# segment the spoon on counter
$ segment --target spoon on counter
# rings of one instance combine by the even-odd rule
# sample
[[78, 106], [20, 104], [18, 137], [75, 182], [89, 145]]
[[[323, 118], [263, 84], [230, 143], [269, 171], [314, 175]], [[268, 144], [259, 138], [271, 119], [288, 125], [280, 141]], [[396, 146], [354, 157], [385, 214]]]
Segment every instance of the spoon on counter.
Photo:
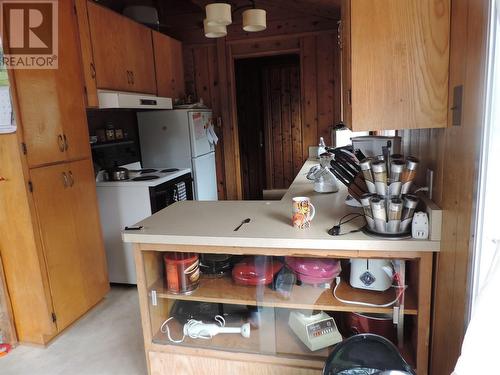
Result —
[[240, 225], [235, 228], [234, 231], [238, 231], [243, 225], [248, 223], [252, 220], [250, 218], [246, 218], [246, 219], [242, 221]]

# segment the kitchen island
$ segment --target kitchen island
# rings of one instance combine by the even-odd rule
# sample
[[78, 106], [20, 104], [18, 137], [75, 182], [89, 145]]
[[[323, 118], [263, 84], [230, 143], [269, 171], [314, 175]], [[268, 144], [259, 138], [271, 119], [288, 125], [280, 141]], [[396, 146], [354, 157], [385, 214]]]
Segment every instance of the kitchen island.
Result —
[[[313, 184], [305, 177], [310, 167], [318, 162], [308, 159], [281, 201], [231, 201], [211, 202], [191, 201], [179, 202], [140, 222], [141, 230], [123, 232], [124, 241], [134, 243], [141, 311], [146, 353], [151, 374], [204, 374], [223, 373], [240, 374], [253, 372], [275, 374], [319, 374], [328, 353], [328, 348], [312, 352], [290, 331], [287, 322], [291, 310], [320, 310], [331, 313], [337, 321], [352, 312], [392, 314], [397, 324], [398, 345], [405, 358], [423, 374], [427, 374], [430, 315], [432, 254], [440, 249], [440, 211], [430, 203], [427, 208], [431, 219], [431, 232], [429, 240], [390, 240], [370, 237], [360, 231], [333, 237], [326, 232], [345, 215], [362, 211], [344, 204], [348, 191], [342, 186], [338, 193], [322, 194], [313, 191]], [[199, 287], [190, 295], [170, 293], [166, 288], [163, 255], [169, 252], [280, 256], [342, 259], [365, 258], [404, 260], [396, 262], [403, 283], [409, 284], [404, 296], [394, 307], [361, 306], [342, 303], [333, 297], [331, 289], [307, 285], [294, 286], [290, 294], [286, 297], [267, 286], [254, 287], [235, 284], [229, 276], [218, 278], [201, 277]], [[209, 340], [188, 337], [181, 343], [171, 342], [182, 337], [182, 324], [174, 318], [169, 324], [169, 333], [161, 324], [191, 303], [246, 308], [260, 316], [260, 324], [254, 324], [250, 339], [233, 334], [218, 335]], [[352, 288], [344, 277], [337, 293], [341, 298], [381, 305], [393, 300], [396, 292], [392, 287], [383, 293]], [[316, 209], [316, 215], [310, 228], [303, 230], [293, 228], [291, 224], [291, 199], [295, 196], [309, 196]], [[359, 229], [365, 222], [360, 218], [341, 226], [341, 234]], [[251, 220], [237, 231], [233, 230], [247, 217]]]

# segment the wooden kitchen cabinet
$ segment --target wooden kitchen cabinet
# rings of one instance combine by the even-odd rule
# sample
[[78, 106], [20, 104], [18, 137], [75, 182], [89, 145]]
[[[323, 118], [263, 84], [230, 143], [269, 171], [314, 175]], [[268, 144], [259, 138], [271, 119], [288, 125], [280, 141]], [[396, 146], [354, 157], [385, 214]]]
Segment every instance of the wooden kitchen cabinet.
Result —
[[81, 73], [81, 63], [79, 51], [75, 46], [78, 40], [75, 15], [70, 2], [60, 2], [59, 7], [59, 28], [65, 32], [59, 32], [58, 68], [53, 70], [21, 69], [11, 69], [11, 79], [15, 82], [16, 92], [12, 95], [23, 100], [18, 100], [19, 110], [22, 114], [23, 142], [26, 148], [26, 155], [29, 168], [64, 161], [81, 159], [90, 157], [90, 151], [84, 101], [83, 81]]
[[95, 183], [92, 164], [89, 159], [75, 162], [35, 169], [30, 172], [35, 206], [41, 225], [42, 240], [44, 245], [48, 276], [51, 287], [53, 303], [59, 331], [63, 329], [84, 313], [89, 307], [95, 305], [107, 292], [109, 288], [106, 264], [95, 190]]
[[[91, 77], [95, 77], [95, 84], [98, 89], [108, 89], [113, 90], [156, 94], [156, 84], [153, 49], [150, 29], [112, 11], [92, 2], [87, 2], [88, 18], [84, 23], [88, 21], [92, 55], [82, 53], [84, 58], [92, 58], [92, 62], [83, 61], [84, 69], [91, 69]], [[86, 36], [82, 34], [82, 28], [79, 24], [81, 40]], [[79, 19], [87, 16], [86, 14], [79, 14]], [[86, 10], [81, 5], [78, 9]]]
[[[52, 70], [9, 70], [9, 81], [18, 131], [10, 134], [0, 134], [0, 251], [17, 334], [19, 341], [44, 345], [91, 308], [104, 297], [109, 288], [103, 243], [97, 204], [94, 175], [89, 145], [77, 24], [72, 0], [58, 3], [59, 21], [59, 68]], [[8, 51], [8, 37], [2, 43]]]
[[182, 56], [182, 46], [181, 42], [158, 32], [152, 31], [153, 44], [154, 50], [157, 91], [157, 95], [172, 98], [179, 98], [184, 96], [185, 91], [184, 72]]
[[448, 89], [450, 14], [450, 0], [435, 1], [431, 0], [343, 0], [341, 14], [342, 74], [343, 122], [354, 131], [446, 127], [448, 112]]
[[55, 315], [57, 319], [58, 329], [63, 329], [80, 316], [86, 311], [86, 296], [84, 292], [84, 276], [81, 260], [80, 252], [87, 249], [80, 249], [72, 206], [77, 198], [71, 189], [70, 184], [69, 168], [67, 164], [59, 164], [47, 167], [34, 169], [30, 173], [33, 186], [33, 193], [36, 210], [39, 221], [48, 277]]
[[2, 163], [0, 175], [6, 179], [0, 184], [0, 205], [2, 209], [0, 219], [0, 245], [19, 341], [45, 344], [80, 317], [103, 298], [109, 290], [104, 248], [98, 211], [92, 162], [87, 159], [26, 170], [22, 166], [22, 161], [16, 142], [16, 133], [6, 136], [0, 136], [0, 155]]

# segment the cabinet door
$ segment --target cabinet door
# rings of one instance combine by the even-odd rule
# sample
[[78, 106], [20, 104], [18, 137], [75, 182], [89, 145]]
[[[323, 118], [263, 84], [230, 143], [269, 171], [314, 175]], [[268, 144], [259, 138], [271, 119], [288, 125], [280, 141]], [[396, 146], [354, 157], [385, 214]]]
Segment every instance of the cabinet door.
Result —
[[164, 96], [172, 98], [181, 98], [184, 94], [184, 74], [182, 56], [182, 43], [163, 34], [154, 31], [152, 32], [153, 40], [157, 89], [158, 96]]
[[27, 160], [30, 167], [72, 159], [88, 157], [90, 153], [84, 98], [84, 86], [82, 78], [80, 56], [77, 41], [76, 21], [71, 1], [66, 1], [58, 3], [59, 21], [59, 28], [65, 32], [59, 33], [58, 64], [58, 69], [51, 70], [17, 69], [12, 71], [14, 79], [13, 84], [18, 111], [18, 121], [23, 130], [23, 138], [27, 148]]
[[58, 84], [57, 89], [60, 106], [60, 118], [66, 149], [67, 159], [70, 160], [89, 158], [91, 154], [85, 104], [84, 80], [82, 74], [82, 68], [79, 48], [78, 47], [78, 32], [76, 15], [73, 9], [72, 2], [67, 1], [65, 2], [59, 2], [59, 12], [63, 12], [63, 16], [59, 18], [59, 28], [65, 31], [59, 35], [59, 52], [62, 58], [59, 62]]
[[68, 176], [70, 180], [72, 195], [72, 204], [74, 212], [76, 232], [80, 251], [81, 263], [86, 289], [87, 299], [89, 306], [93, 306], [103, 298], [109, 289], [106, 260], [98, 209], [94, 174], [92, 164], [90, 160], [81, 160], [83, 161], [74, 162], [69, 165]]
[[157, 90], [154, 66], [154, 59], [151, 29], [127, 19], [126, 33], [123, 34], [126, 36], [122, 46], [126, 48], [126, 65], [132, 76], [132, 87], [131, 91], [145, 93], [156, 94]]
[[69, 178], [66, 164], [62, 164], [30, 170], [33, 187], [33, 195], [40, 226], [47, 271], [54, 309], [57, 319], [57, 326], [59, 331], [65, 328], [85, 312], [87, 307], [87, 300], [84, 291], [84, 282], [80, 254], [80, 250], [73, 218], [72, 206], [74, 203], [70, 188]]
[[154, 70], [153, 51], [151, 39], [151, 31], [147, 28], [110, 10], [91, 2], [87, 2], [89, 23], [96, 76], [97, 88], [156, 94], [156, 86]]
[[352, 122], [353, 130], [372, 130], [418, 128], [435, 128], [447, 126], [450, 14], [450, 0], [439, 2], [439, 6], [432, 0], [350, 0], [350, 35], [352, 94]]

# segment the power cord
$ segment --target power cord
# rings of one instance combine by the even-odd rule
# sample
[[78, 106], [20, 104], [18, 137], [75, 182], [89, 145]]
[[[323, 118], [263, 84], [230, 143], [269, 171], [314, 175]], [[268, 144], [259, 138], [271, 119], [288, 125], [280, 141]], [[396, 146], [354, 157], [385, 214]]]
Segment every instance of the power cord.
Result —
[[[360, 217], [364, 217], [366, 215], [359, 213], [351, 213], [344, 215], [339, 221], [339, 223], [328, 230], [328, 234], [332, 236], [338, 236], [347, 234], [354, 233], [361, 231], [361, 228], [356, 229], [345, 233], [340, 233], [341, 229], [341, 226], [350, 222]], [[353, 216], [347, 220], [343, 220], [349, 217], [349, 216]]]
[[400, 290], [396, 298], [392, 301], [388, 303], [379, 305], [380, 304], [374, 304], [365, 302], [357, 301], [345, 300], [337, 296], [337, 290], [341, 282], [341, 278], [340, 277], [336, 277], [336, 285], [333, 290], [333, 294], [336, 299], [341, 302], [347, 304], [363, 306], [374, 307], [379, 307], [383, 308], [386, 307], [390, 307], [396, 303], [401, 297], [405, 291], [407, 287], [407, 286], [392, 285], [392, 287], [400, 289]]

